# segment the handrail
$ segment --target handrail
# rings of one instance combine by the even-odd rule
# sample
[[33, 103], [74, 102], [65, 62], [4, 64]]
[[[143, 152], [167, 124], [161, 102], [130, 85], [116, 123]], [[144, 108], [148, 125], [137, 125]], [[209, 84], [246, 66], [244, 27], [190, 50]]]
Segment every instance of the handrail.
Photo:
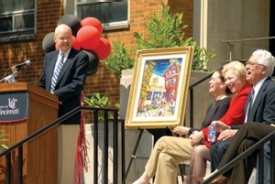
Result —
[[[239, 155], [231, 161], [210, 176], [204, 181], [203, 180], [202, 184], [206, 184], [210, 182], [216, 178], [220, 175], [221, 175], [228, 171], [239, 162], [244, 159], [251, 155], [254, 152], [259, 149], [263, 147], [266, 142], [271, 141], [271, 148], [274, 147], [275, 137], [275, 131], [274, 131], [259, 141], [244, 152]], [[271, 179], [271, 183], [275, 183], [275, 177], [272, 173], [274, 172], [275, 162], [274, 148], [271, 153], [273, 153], [273, 155], [271, 154], [271, 175], [270, 173]], [[263, 168], [260, 168], [260, 172], [261, 179], [262, 181]], [[262, 183], [264, 182], [259, 182]]]
[[271, 39], [275, 39], [275, 36], [271, 36], [273, 37], [264, 37], [252, 38], [242, 39], [230, 40], [222, 41], [222, 43], [231, 43], [236, 42], [251, 41], [266, 40]]
[[72, 113], [68, 113], [55, 120], [39, 130], [31, 134], [25, 138], [11, 146], [7, 149], [3, 151], [0, 153], [0, 157], [6, 155], [6, 154], [11, 152], [12, 151], [16, 148], [21, 146], [25, 143], [36, 137], [38, 135], [46, 131], [52, 127], [66, 120], [75, 114], [79, 111], [80, 107], [77, 107], [70, 112]]
[[[19, 147], [25, 143], [29, 141], [38, 135], [46, 131], [56, 125], [60, 123], [61, 123], [77, 113], [81, 110], [95, 110], [99, 109], [99, 108], [87, 107], [83, 106], [79, 106], [77, 107], [71, 111], [65, 114], [59, 118], [50, 123], [39, 130], [31, 134], [27, 137], [23, 139], [17, 143], [16, 143], [0, 153], [0, 157], [5, 155], [6, 154], [10, 152], [14, 149], [18, 147]], [[111, 108], [100, 108], [100, 109], [104, 110], [113, 111], [117, 111], [117, 109]]]
[[[98, 111], [104, 111], [104, 117], [103, 150], [103, 167], [102, 176], [103, 183], [108, 183], [108, 144], [109, 146], [108, 139], [108, 124], [110, 120], [114, 123], [113, 142], [113, 159], [114, 157], [113, 164], [113, 183], [116, 184], [118, 183], [118, 127], [117, 123], [121, 121], [121, 133], [124, 134], [124, 120], [118, 119], [118, 109], [114, 108], [98, 108], [83, 106], [79, 106], [50, 123], [18, 142], [11, 146], [7, 149], [0, 153], [0, 157], [6, 156], [7, 164], [7, 171], [6, 175], [7, 183], [10, 183], [11, 179], [11, 170], [10, 166], [11, 152], [18, 148], [18, 184], [20, 184], [24, 181], [22, 181], [23, 151], [23, 144], [24, 144], [43, 133], [53, 127], [61, 123], [77, 113], [82, 110], [93, 110], [96, 117], [98, 117]], [[124, 155], [125, 151], [124, 142], [124, 135], [120, 135], [122, 136], [121, 149], [121, 164], [123, 165], [121, 169], [122, 175], [122, 180], [124, 175], [125, 169], [124, 165], [125, 163]], [[95, 135], [94, 140], [94, 156], [93, 160], [98, 160], [97, 153], [95, 153], [95, 150], [97, 150], [98, 144], [98, 136]], [[93, 171], [94, 173], [94, 183], [97, 183], [97, 168], [97, 162], [95, 162]], [[94, 117], [94, 131], [99, 131], [97, 127], [98, 119]], [[113, 112], [113, 119], [108, 119], [108, 112]], [[98, 135], [97, 132], [94, 133]]]
[[231, 61], [235, 59], [234, 54], [234, 43], [239, 42], [254, 41], [264, 40], [275, 39], [275, 36], [270, 36], [272, 37], [266, 37], [250, 38], [244, 39], [230, 40], [222, 41], [222, 43], [224, 43], [228, 44], [229, 48], [229, 60]]

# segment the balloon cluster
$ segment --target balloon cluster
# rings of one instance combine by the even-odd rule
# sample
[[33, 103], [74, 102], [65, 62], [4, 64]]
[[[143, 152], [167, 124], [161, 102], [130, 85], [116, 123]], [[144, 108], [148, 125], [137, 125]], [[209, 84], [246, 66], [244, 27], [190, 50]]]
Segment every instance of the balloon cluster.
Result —
[[[111, 45], [107, 39], [100, 37], [103, 29], [101, 22], [97, 19], [93, 17], [87, 17], [81, 20], [76, 17], [72, 15], [65, 15], [58, 20], [58, 25], [65, 24], [69, 26], [72, 30], [73, 34], [72, 43], [72, 47], [75, 49], [84, 51], [89, 57], [89, 64], [88, 75], [96, 72], [98, 68], [99, 64], [99, 60], [104, 60], [110, 55], [111, 51]], [[54, 37], [54, 32], [50, 32], [44, 36], [42, 44], [43, 50], [46, 52], [50, 52], [54, 50], [59, 49], [55, 46]]]

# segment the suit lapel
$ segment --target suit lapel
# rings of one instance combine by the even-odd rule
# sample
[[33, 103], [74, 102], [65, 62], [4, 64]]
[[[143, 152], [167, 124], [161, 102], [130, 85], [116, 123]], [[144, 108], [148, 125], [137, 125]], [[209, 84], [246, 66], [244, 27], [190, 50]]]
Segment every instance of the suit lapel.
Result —
[[74, 60], [75, 56], [76, 53], [74, 49], [72, 48], [62, 68], [60, 72], [58, 77], [57, 84], [59, 83], [64, 76], [69, 67], [72, 65]]
[[56, 64], [59, 52], [57, 51], [56, 51], [49, 60], [48, 63], [49, 63], [47, 68], [47, 72], [51, 75], [48, 75], [48, 79], [47, 80], [51, 82], [49, 83], [48, 84], [47, 89], [50, 90], [51, 83], [55, 67], [55, 63]]
[[264, 82], [259, 90], [259, 91], [256, 97], [252, 106], [249, 114], [248, 115], [249, 117], [248, 118], [249, 120], [253, 120], [253, 118], [256, 113], [257, 107], [258, 107], [260, 102], [261, 102], [262, 98], [264, 95], [264, 93], [268, 86], [268, 84], [271, 79], [269, 78], [267, 78]]

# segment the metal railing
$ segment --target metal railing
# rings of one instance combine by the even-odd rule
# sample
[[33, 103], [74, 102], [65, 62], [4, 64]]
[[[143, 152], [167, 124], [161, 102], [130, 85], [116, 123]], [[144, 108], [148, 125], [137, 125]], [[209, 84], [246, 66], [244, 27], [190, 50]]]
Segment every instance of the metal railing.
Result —
[[262, 184], [264, 183], [264, 175], [263, 158], [264, 151], [263, 148], [264, 144], [268, 142], [269, 141], [271, 141], [270, 148], [271, 146], [271, 150], [270, 159], [271, 157], [270, 164], [270, 175], [271, 179], [270, 183], [275, 183], [275, 135], [275, 131], [274, 131], [259, 141], [244, 152], [239, 155], [231, 161], [217, 171], [204, 181], [203, 184], [205, 184], [209, 183], [220, 175], [221, 175], [228, 171], [241, 161], [249, 156], [256, 151], [259, 150], [259, 156], [258, 158], [260, 159], [259, 163], [259, 167], [257, 167], [259, 174], [259, 183]]
[[[103, 156], [102, 163], [102, 184], [108, 184], [108, 164], [109, 130], [109, 123], [112, 122], [113, 124], [113, 183], [118, 184], [118, 148], [118, 133], [119, 121], [121, 124], [121, 178], [123, 178], [125, 171], [125, 160], [124, 155], [125, 151], [124, 142], [124, 121], [118, 119], [118, 109], [106, 108], [95, 108], [89, 107], [79, 106], [66, 114], [33, 133], [24, 139], [17, 143], [11, 146], [7, 149], [0, 153], [0, 157], [5, 156], [7, 165], [6, 170], [6, 183], [11, 184], [12, 180], [12, 173], [18, 173], [18, 179], [17, 184], [23, 184], [23, 145], [27, 143], [34, 138], [35, 138], [49, 130], [55, 126], [58, 125], [64, 121], [77, 113], [82, 110], [89, 111], [93, 111], [94, 137], [94, 145], [93, 149], [94, 157], [93, 156], [94, 163], [97, 163], [98, 159], [98, 132], [99, 116], [99, 112], [103, 112], [104, 116], [103, 125], [104, 123], [103, 134], [103, 148], [102, 152]], [[18, 150], [18, 167], [12, 169], [11, 160], [11, 156], [12, 152]], [[98, 180], [98, 165], [94, 164], [93, 171], [94, 176], [93, 181], [96, 184]], [[113, 119], [109, 119], [109, 113], [113, 113]], [[28, 150], [29, 153], [33, 150]], [[16, 171], [12, 170], [16, 169]]]
[[226, 43], [229, 47], [229, 60], [232, 61], [235, 59], [235, 53], [234, 49], [235, 43], [240, 42], [255, 41], [266, 40], [275, 39], [275, 36], [271, 36], [273, 37], [266, 37], [250, 38], [244, 39], [230, 40], [222, 41], [222, 43]]

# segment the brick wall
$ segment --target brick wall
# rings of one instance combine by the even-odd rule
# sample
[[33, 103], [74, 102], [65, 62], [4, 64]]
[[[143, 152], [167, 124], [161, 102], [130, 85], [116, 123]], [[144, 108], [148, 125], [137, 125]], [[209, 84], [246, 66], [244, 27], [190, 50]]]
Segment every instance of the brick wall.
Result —
[[[45, 53], [42, 48], [42, 43], [43, 39], [46, 34], [54, 31], [58, 21], [63, 15], [63, 1], [51, 0], [39, 0], [37, 3], [37, 32], [35, 40], [26, 41], [9, 43], [0, 43], [1, 52], [0, 53], [0, 78], [4, 77], [7, 68], [22, 62], [28, 59], [32, 62], [30, 66], [22, 68], [19, 76], [18, 81], [36, 84], [38, 83], [43, 64], [43, 57]], [[111, 43], [118, 40], [125, 44], [126, 48], [130, 48], [135, 45], [135, 41], [132, 35], [134, 32], [138, 32], [146, 34], [146, 30], [143, 23], [148, 23], [147, 17], [153, 14], [154, 11], [160, 13], [162, 8], [161, 4], [162, 0], [130, 0], [130, 25], [129, 29], [118, 30], [114, 31], [103, 32], [101, 36], [108, 39]], [[95, 74], [88, 76], [85, 86], [85, 94], [91, 94], [95, 92], [99, 92], [109, 97], [109, 100], [114, 104], [119, 102], [119, 83], [120, 79], [112, 74], [111, 71], [107, 70], [102, 60], [100, 63], [99, 70]], [[193, 0], [165, 0], [164, 3], [169, 5], [172, 13], [180, 12], [184, 12], [184, 23], [190, 25], [185, 31], [187, 37], [192, 36], [193, 8]]]

